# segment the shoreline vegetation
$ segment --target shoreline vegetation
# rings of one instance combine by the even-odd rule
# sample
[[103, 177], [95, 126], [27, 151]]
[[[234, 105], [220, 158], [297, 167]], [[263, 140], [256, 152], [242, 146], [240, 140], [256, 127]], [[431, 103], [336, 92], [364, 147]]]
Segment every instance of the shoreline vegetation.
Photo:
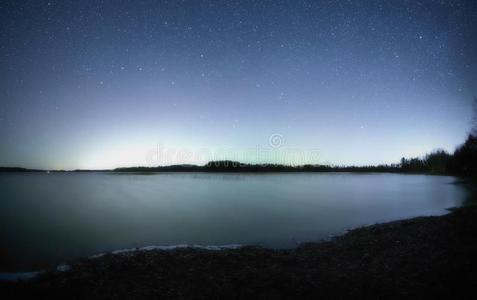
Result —
[[396, 164], [386, 164], [374, 166], [346, 166], [324, 165], [314, 165], [310, 164], [294, 166], [277, 164], [247, 164], [235, 161], [212, 161], [203, 166], [191, 165], [162, 166], [158, 167], [140, 167], [118, 168], [111, 171], [120, 172], [228, 172], [335, 172], [378, 172], [401, 173], [422, 174], [451, 175], [471, 177], [477, 175], [477, 135], [470, 134], [464, 144], [460, 145], [451, 155], [443, 150], [437, 150], [428, 154], [421, 158], [401, 159], [400, 163]]
[[165, 166], [147, 167], [142, 166], [132, 167], [124, 167], [112, 169], [100, 170], [74, 170], [70, 171], [60, 170], [49, 170], [31, 169], [16, 167], [0, 167], [0, 172], [114, 172], [143, 173], [166, 172], [254, 172], [258, 173], [271, 172], [378, 172], [443, 175], [451, 175], [473, 177], [477, 175], [477, 135], [470, 134], [464, 144], [460, 145], [451, 155], [443, 150], [437, 150], [420, 158], [401, 159], [400, 163], [371, 166], [340, 166], [330, 165], [308, 164], [295, 166], [279, 164], [248, 164], [235, 161], [225, 160], [212, 161], [203, 166], [187, 164]]
[[357, 228], [327, 241], [303, 244], [295, 249], [281, 250], [253, 247], [231, 248], [218, 251], [196, 248], [179, 248], [171, 250], [140, 250], [105, 254], [95, 258], [86, 258], [74, 263], [65, 271], [48, 271], [31, 280], [12, 283], [0, 282], [0, 293], [10, 298], [87, 299], [215, 299], [220, 298], [253, 299], [342, 298], [411, 298], [422, 297], [453, 298], [470, 294], [477, 279], [477, 238], [474, 234], [477, 230], [477, 206], [469, 206], [452, 210], [449, 214], [435, 217], [420, 217]]

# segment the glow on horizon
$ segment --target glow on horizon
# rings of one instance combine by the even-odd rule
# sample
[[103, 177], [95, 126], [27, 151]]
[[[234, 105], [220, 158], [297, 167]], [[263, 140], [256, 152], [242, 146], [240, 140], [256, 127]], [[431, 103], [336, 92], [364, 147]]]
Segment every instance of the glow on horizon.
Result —
[[[324, 1], [237, 2], [219, 6], [210, 1], [118, 3], [34, 1], [26, 2], [6, 1], [0, 37], [0, 61], [2, 89], [0, 96], [0, 165], [47, 169], [98, 169], [144, 165], [203, 164], [208, 157], [239, 160], [248, 163], [367, 165], [398, 163], [401, 157], [420, 156], [439, 148], [452, 152], [465, 138], [471, 126], [471, 101], [477, 93], [477, 70], [476, 1], [459, 0], [448, 3], [432, 1], [394, 3], [367, 1], [328, 2]], [[168, 160], [150, 159], [151, 153], [158, 145], [166, 149], [194, 153], [207, 152], [209, 156], [176, 157]], [[274, 133], [283, 137], [283, 144], [275, 149], [268, 140]], [[257, 155], [257, 148], [267, 154]]]

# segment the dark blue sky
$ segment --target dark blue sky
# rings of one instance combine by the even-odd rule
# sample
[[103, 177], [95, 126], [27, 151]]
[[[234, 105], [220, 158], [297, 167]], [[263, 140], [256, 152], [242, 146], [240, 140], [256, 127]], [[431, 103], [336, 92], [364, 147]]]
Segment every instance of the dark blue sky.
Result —
[[0, 164], [40, 168], [107, 168], [121, 166], [184, 163], [201, 163], [210, 158], [229, 158], [252, 162], [261, 161], [295, 163], [371, 164], [398, 162], [402, 156], [417, 156], [437, 148], [451, 150], [464, 140], [470, 128], [472, 98], [477, 94], [477, 1], [176, 1], [2, 1], [0, 21]]

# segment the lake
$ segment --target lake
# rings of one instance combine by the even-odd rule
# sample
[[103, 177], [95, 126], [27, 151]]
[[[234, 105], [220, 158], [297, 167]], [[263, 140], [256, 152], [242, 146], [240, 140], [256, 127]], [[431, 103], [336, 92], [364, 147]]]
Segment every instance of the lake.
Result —
[[462, 205], [468, 193], [462, 185], [454, 184], [457, 178], [444, 176], [385, 174], [318, 173], [238, 174], [204, 173], [159, 173], [147, 175], [112, 173], [0, 173], [0, 272], [29, 271], [59, 264], [69, 259], [88, 256], [105, 251], [151, 245], [197, 244], [206, 245], [241, 244], [281, 248], [294, 247], [301, 242], [321, 240], [358, 226], [424, 215], [438, 215], [446, 213], [446, 208]]

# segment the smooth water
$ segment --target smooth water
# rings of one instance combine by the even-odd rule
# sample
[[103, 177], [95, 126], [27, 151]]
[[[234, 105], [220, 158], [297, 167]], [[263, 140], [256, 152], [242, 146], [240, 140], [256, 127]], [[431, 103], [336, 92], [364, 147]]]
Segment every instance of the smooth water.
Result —
[[437, 215], [446, 213], [446, 208], [462, 205], [467, 193], [462, 186], [453, 183], [456, 178], [439, 176], [382, 174], [318, 173], [244, 174], [166, 173], [149, 175], [105, 173], [0, 173], [0, 271], [21, 271], [38, 269], [61, 263], [66, 260], [110, 250], [152, 245], [197, 244], [208, 245], [247, 244], [282, 248], [293, 247], [301, 242], [320, 240], [357, 226], [423, 215]]

